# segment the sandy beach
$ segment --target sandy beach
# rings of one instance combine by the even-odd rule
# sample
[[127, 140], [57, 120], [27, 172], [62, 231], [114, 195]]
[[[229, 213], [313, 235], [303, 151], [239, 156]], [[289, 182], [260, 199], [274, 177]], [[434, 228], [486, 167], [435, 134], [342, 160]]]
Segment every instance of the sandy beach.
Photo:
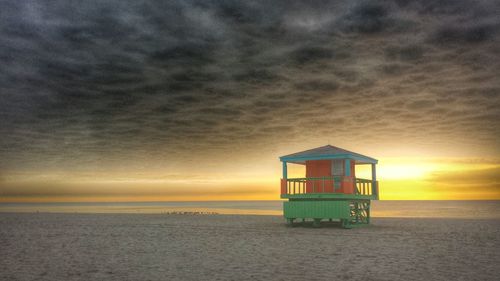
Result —
[[106, 214], [36, 214], [0, 213], [0, 280], [335, 280], [496, 280], [500, 274], [500, 220], [374, 218], [372, 226], [348, 230], [342, 229], [333, 224], [317, 229], [310, 226], [286, 227], [280, 216], [223, 215]]

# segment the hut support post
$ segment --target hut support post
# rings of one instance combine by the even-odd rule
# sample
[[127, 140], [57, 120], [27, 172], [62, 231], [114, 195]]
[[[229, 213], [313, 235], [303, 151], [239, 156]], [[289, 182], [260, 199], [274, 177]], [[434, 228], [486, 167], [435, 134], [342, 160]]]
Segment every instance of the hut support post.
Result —
[[372, 191], [373, 195], [375, 195], [377, 199], [379, 198], [377, 182], [376, 175], [376, 164], [371, 164], [372, 178]]
[[346, 159], [345, 162], [345, 176], [351, 176], [351, 166], [350, 159]]
[[282, 163], [283, 167], [282, 165], [283, 169], [283, 174], [282, 172], [283, 176], [283, 179], [286, 180], [287, 180], [287, 163], [288, 162], [284, 161]]

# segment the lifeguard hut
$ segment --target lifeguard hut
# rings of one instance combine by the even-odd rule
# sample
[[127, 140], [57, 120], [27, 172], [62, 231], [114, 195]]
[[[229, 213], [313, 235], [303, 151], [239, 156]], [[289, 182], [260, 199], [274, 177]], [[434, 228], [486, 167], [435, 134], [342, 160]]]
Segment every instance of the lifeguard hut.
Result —
[[[370, 200], [378, 200], [378, 183], [376, 179], [376, 165], [379, 161], [367, 156], [330, 145], [324, 146], [280, 157], [283, 168], [283, 175], [281, 181], [281, 199], [289, 199], [283, 203], [284, 216], [289, 224], [293, 224], [295, 219], [312, 219], [315, 226], [319, 226], [321, 221], [325, 219], [332, 220], [339, 220], [344, 228], [350, 228], [354, 226], [370, 224]], [[287, 178], [287, 164], [294, 164], [305, 165], [306, 175], [302, 178]], [[356, 178], [356, 165], [371, 165], [371, 179]]]

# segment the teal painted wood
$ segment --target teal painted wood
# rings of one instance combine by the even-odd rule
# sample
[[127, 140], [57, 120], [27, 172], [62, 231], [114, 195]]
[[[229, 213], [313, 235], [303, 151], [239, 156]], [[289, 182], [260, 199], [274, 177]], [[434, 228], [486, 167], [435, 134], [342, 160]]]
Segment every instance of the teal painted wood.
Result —
[[350, 212], [349, 201], [345, 200], [327, 201], [310, 201], [287, 201], [283, 202], [283, 206], [284, 214], [285, 218], [290, 219], [302, 218], [303, 219], [307, 218], [320, 219], [350, 219]]
[[376, 164], [378, 162], [376, 159], [351, 151], [330, 145], [319, 147], [283, 156], [280, 157], [280, 160], [299, 164], [305, 164], [305, 161], [310, 160], [336, 159], [353, 159], [360, 162], [365, 164], [372, 163]]
[[333, 155], [323, 155], [311, 157], [280, 157], [280, 161], [293, 162], [311, 160], [319, 160], [338, 159], [351, 159], [368, 163], [372, 163], [374, 164], [378, 163], [378, 160], [370, 158], [357, 156], [348, 154], [337, 154]]
[[365, 195], [355, 194], [333, 193], [304, 193], [302, 194], [282, 194], [281, 197], [283, 199], [308, 199], [312, 200], [317, 199], [338, 199], [345, 200], [343, 199], [364, 200], [375, 200], [377, 199], [376, 195]]
[[351, 164], [350, 159], [347, 159], [343, 162], [345, 162], [345, 176], [351, 176]]
[[379, 199], [378, 184], [376, 174], [376, 166], [375, 164], [371, 164], [372, 180], [372, 185], [373, 193], [375, 196], [377, 201]]

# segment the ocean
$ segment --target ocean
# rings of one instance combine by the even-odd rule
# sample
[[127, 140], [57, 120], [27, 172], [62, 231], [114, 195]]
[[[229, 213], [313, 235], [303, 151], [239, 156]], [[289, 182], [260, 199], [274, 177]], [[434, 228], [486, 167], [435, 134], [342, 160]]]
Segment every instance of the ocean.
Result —
[[[148, 213], [213, 214], [273, 215], [282, 215], [282, 200], [273, 201], [223, 201], [159, 202], [106, 202], [64, 203], [0, 203], [0, 212], [23, 212], [78, 213]], [[500, 217], [500, 201], [422, 201], [382, 200], [380, 201], [372, 201], [372, 217], [387, 217], [464, 218], [496, 219]]]

